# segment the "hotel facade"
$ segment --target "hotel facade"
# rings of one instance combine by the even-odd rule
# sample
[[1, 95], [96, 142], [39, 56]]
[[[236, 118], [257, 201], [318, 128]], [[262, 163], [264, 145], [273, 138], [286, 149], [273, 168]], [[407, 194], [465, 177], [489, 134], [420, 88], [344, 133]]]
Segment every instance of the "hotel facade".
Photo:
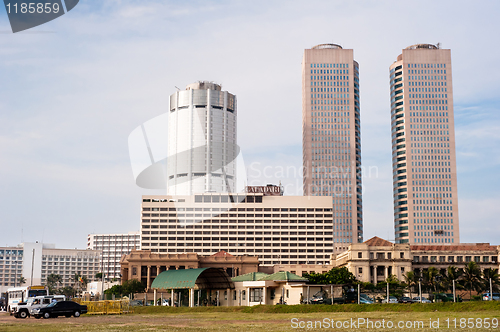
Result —
[[[203, 255], [211, 255], [223, 250], [233, 254], [258, 256], [263, 266], [271, 266], [277, 264], [328, 264], [335, 244], [333, 240], [337, 232], [334, 228], [332, 202], [331, 197], [297, 196], [286, 196], [276, 195], [276, 185], [266, 187], [247, 187], [247, 193], [230, 195], [226, 193], [209, 193], [186, 196], [143, 196], [142, 202], [141, 233], [141, 249], [161, 253], [182, 253], [191, 252]], [[264, 190], [254, 190], [260, 188]]]

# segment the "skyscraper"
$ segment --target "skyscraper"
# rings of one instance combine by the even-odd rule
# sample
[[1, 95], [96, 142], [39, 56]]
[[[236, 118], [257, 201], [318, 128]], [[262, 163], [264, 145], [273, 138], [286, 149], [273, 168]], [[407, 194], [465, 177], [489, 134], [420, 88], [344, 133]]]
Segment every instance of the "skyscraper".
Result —
[[303, 195], [322, 196], [330, 196], [334, 205], [333, 217], [334, 221], [334, 247], [336, 251], [345, 251], [350, 243], [362, 242], [363, 236], [362, 213], [362, 192], [360, 171], [361, 161], [360, 114], [359, 91], [359, 64], [353, 60], [353, 49], [345, 49], [335, 44], [322, 44], [305, 50], [302, 65], [302, 97], [303, 139]]
[[451, 51], [428, 44], [418, 44], [405, 48], [390, 68], [392, 147], [393, 185], [395, 237], [396, 243], [429, 243], [450, 244], [459, 242], [459, 231], [454, 123], [452, 78], [451, 71]]
[[178, 91], [170, 96], [167, 169], [168, 177], [168, 195], [191, 195], [196, 193], [215, 192], [236, 192], [236, 158], [238, 154], [236, 131], [237, 121], [236, 96], [222, 90], [220, 85], [209, 82], [201, 81], [187, 86], [185, 91]]

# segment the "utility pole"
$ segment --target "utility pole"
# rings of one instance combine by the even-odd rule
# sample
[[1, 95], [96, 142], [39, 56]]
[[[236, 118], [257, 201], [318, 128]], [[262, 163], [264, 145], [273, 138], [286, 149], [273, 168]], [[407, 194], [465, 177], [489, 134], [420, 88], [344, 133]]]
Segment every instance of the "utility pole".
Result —
[[456, 301], [456, 296], [455, 293], [456, 295], [455, 290], [455, 280], [453, 280], [453, 298], [455, 303]]
[[419, 295], [420, 303], [422, 303], [422, 297], [421, 282], [422, 278], [419, 278]]
[[490, 299], [492, 302], [493, 298], [493, 294], [492, 283], [492, 279], [490, 276], [489, 280], [490, 286]]
[[35, 250], [33, 247], [32, 253], [32, 257], [31, 274], [31, 278], [30, 283], [32, 287], [33, 285], [33, 276], [34, 268]]

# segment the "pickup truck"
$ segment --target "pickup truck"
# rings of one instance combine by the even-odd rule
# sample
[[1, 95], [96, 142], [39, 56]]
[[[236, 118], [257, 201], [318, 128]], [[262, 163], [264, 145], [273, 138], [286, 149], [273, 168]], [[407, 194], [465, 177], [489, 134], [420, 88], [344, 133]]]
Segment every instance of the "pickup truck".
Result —
[[46, 296], [42, 296], [30, 297], [26, 302], [22, 302], [18, 304], [18, 305], [14, 310], [14, 317], [23, 319], [29, 317], [33, 314], [33, 309], [37, 308], [38, 309], [48, 306], [50, 303], [54, 302], [65, 301], [66, 297], [63, 295], [48, 295]]

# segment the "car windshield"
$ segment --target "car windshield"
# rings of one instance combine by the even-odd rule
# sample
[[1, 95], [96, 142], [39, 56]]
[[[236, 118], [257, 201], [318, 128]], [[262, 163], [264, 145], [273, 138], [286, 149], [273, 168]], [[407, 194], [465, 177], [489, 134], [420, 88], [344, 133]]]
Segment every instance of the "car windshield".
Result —
[[54, 302], [50, 303], [47, 307], [52, 307], [56, 305], [57, 303], [58, 302]]

